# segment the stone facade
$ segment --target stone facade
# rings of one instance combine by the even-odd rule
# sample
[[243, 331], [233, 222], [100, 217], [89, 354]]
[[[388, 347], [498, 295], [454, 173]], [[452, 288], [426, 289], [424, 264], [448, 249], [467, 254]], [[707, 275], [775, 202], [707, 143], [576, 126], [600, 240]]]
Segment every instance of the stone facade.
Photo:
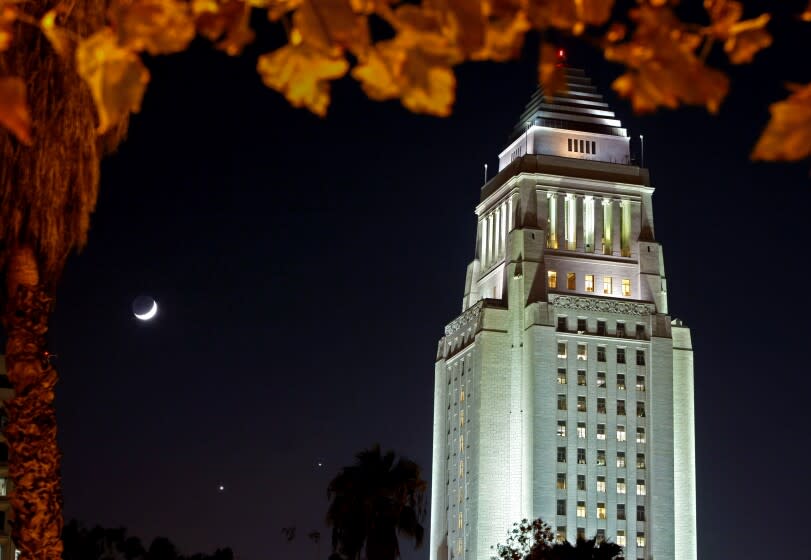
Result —
[[[495, 544], [505, 541], [510, 525], [524, 518], [544, 518], [561, 537], [573, 542], [579, 535], [604, 537], [623, 544], [627, 559], [695, 560], [696, 553], [695, 471], [692, 349], [689, 329], [667, 314], [667, 289], [661, 247], [654, 238], [651, 184], [646, 170], [631, 165], [626, 134], [581, 71], [569, 70], [569, 95], [549, 100], [536, 93], [523, 117], [529, 123], [501, 155], [501, 171], [481, 189], [475, 259], [468, 268], [461, 315], [447, 326], [438, 346], [435, 370], [433, 463], [430, 560], [490, 560]], [[574, 138], [596, 143], [574, 153], [567, 151]], [[523, 154], [512, 153], [519, 144], [525, 147]]]

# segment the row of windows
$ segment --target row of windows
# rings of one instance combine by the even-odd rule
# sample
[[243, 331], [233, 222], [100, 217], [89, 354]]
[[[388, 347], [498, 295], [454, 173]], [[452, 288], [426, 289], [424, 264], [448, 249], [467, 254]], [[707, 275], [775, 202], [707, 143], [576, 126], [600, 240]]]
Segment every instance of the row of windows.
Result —
[[[556, 534], [556, 541], [559, 543], [564, 543], [567, 539], [567, 530], [566, 526], [561, 525], [557, 527]], [[617, 530], [616, 544], [623, 547], [627, 546], [626, 530]], [[646, 545], [646, 540], [645, 533], [640, 531], [636, 533], [636, 546], [643, 549]], [[596, 537], [597, 542], [603, 542], [605, 539], [605, 529], [598, 529]], [[587, 539], [586, 535], [585, 528], [577, 527], [577, 539]]]
[[[557, 383], [563, 385], [568, 384], [568, 373], [566, 368], [558, 368], [557, 375]], [[616, 375], [616, 390], [626, 390], [626, 375], [621, 373]], [[587, 386], [587, 375], [586, 370], [577, 370], [577, 386]], [[606, 388], [606, 372], [597, 372], [596, 377], [596, 386], [599, 388]], [[645, 379], [644, 375], [637, 375], [635, 389], [640, 392], [645, 392], [646, 388]]]
[[[625, 322], [617, 321], [616, 323], [615, 336], [622, 338], [628, 338], [628, 332]], [[557, 319], [557, 330], [561, 332], [569, 332], [569, 322], [567, 316], [559, 316]], [[588, 326], [588, 322], [586, 318], [577, 318], [577, 334], [583, 334], [590, 333]], [[596, 334], [602, 336], [608, 336], [606, 320], [597, 320], [596, 325]], [[645, 340], [646, 336], [645, 324], [640, 323], [635, 324], [635, 338]]]
[[[567, 410], [567, 395], [563, 394], [557, 394], [557, 410]], [[576, 408], [577, 412], [587, 412], [586, 396], [577, 396], [577, 403]], [[626, 411], [625, 400], [618, 399], [616, 403], [616, 415], [626, 416]], [[606, 399], [598, 396], [596, 410], [598, 414], [606, 414]], [[637, 401], [636, 406], [636, 416], [643, 418], [646, 416], [644, 401]]]
[[[584, 281], [583, 291], [595, 293], [595, 275], [591, 274], [586, 274]], [[575, 272], [566, 272], [566, 286], [568, 290], [577, 290], [577, 277]], [[608, 295], [613, 294], [613, 277], [604, 275], [602, 293]], [[551, 289], [558, 289], [558, 284], [557, 271], [548, 270], [548, 287]], [[624, 277], [621, 281], [621, 292], [623, 296], [631, 296], [631, 280]]]
[[[577, 422], [577, 439], [585, 439], [587, 436], [587, 428], [585, 422]], [[557, 435], [560, 437], [567, 437], [567, 423], [564, 419], [557, 422]], [[627, 437], [625, 425], [617, 425], [616, 430], [617, 441], [625, 442]], [[636, 427], [636, 443], [642, 444], [646, 443], [645, 428], [641, 427]], [[598, 423], [596, 428], [597, 432], [596, 437], [599, 440], [606, 440], [606, 425], [602, 423]]]
[[[567, 490], [567, 475], [564, 473], [557, 473], [557, 490]], [[644, 479], [637, 479], [636, 484], [636, 495], [641, 496], [646, 496], [646, 484]], [[627, 489], [627, 485], [624, 478], [617, 478], [616, 483], [616, 490], [617, 494], [626, 494]], [[596, 488], [598, 493], [606, 493], [606, 481], [605, 476], [597, 476], [597, 484]], [[585, 475], [577, 475], [577, 491], [586, 491], [586, 486]]]
[[[576, 356], [577, 360], [588, 360], [588, 345], [584, 343], [578, 343]], [[557, 357], [563, 359], [568, 357], [568, 343], [562, 341], [557, 343]], [[616, 364], [627, 364], [626, 353], [627, 348], [616, 348]], [[597, 345], [597, 362], [606, 362], [606, 346]], [[635, 356], [637, 365], [644, 366], [646, 363], [644, 350], [637, 349]]]
[[[624, 451], [617, 451], [616, 456], [616, 464], [617, 468], [626, 468], [626, 456]], [[557, 447], [557, 463], [567, 463], [567, 447]], [[597, 449], [596, 466], [606, 466], [606, 451]], [[637, 453], [636, 458], [636, 468], [641, 470], [646, 468], [645, 453]], [[586, 464], [586, 449], [582, 448], [577, 448], [577, 464]]]
[[[607, 519], [606, 506], [605, 502], [598, 502], [596, 511], [597, 519]], [[585, 501], [577, 501], [576, 510], [576, 517], [583, 518], [587, 517]], [[557, 499], [557, 515], [567, 515], [567, 499]], [[645, 521], [645, 505], [636, 505], [636, 521]], [[626, 520], [625, 508], [625, 504], [617, 504], [617, 520]]]
[[568, 152], [575, 152], [591, 154], [596, 154], [596, 142], [587, 140], [568, 138]]

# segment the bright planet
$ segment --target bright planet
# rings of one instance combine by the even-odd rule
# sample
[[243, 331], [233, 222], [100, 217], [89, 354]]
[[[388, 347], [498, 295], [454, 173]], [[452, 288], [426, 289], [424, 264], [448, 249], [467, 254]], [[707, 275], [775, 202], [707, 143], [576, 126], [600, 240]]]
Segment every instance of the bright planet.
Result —
[[151, 297], [142, 295], [134, 298], [132, 305], [132, 310], [135, 317], [136, 318], [142, 321], [149, 321], [157, 314], [158, 308], [158, 303]]

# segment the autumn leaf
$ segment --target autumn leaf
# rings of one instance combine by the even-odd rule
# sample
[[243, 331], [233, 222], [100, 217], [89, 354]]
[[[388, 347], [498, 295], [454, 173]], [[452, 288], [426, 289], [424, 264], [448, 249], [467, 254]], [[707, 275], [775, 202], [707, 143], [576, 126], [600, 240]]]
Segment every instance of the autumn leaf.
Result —
[[707, 67], [695, 52], [702, 40], [701, 36], [689, 29], [667, 7], [657, 8], [645, 5], [631, 11], [631, 17], [637, 24], [630, 41], [620, 44], [604, 43], [604, 55], [607, 60], [619, 62], [627, 66], [628, 71], [611, 85], [621, 95], [631, 99], [634, 109], [639, 112], [650, 112], [660, 106], [674, 108], [681, 104], [704, 105], [711, 112], [716, 112], [728, 90], [729, 80], [723, 73]]
[[332, 57], [305, 45], [295, 46], [288, 45], [259, 57], [257, 70], [267, 86], [282, 93], [291, 104], [297, 107], [305, 107], [319, 116], [324, 116], [330, 101], [329, 81], [342, 77], [348, 69], [348, 62], [342, 57]]
[[486, 31], [482, 2], [477, 0], [445, 0], [445, 5], [443, 6], [445, 31], [459, 47], [463, 53], [472, 53], [484, 47]]
[[149, 74], [137, 54], [131, 49], [119, 46], [115, 33], [108, 26], [80, 41], [76, 50], [77, 71], [89, 86], [97, 111], [99, 120], [98, 133], [103, 133], [131, 112], [138, 112], [146, 85], [149, 80]]
[[811, 156], [811, 83], [804, 85], [788, 85], [793, 92], [786, 100], [774, 103], [770, 107], [771, 118], [766, 128], [761, 135], [751, 155], [753, 160], [798, 160]]
[[367, 48], [370, 42], [367, 20], [353, 12], [348, 0], [304, 0], [293, 16], [293, 23], [295, 28], [301, 35], [304, 42], [324, 52], [339, 56], [341, 47], [349, 49], [356, 53], [361, 53]]
[[552, 46], [547, 44], [543, 44], [540, 50], [539, 65], [538, 69], [539, 81], [543, 89], [545, 95], [553, 96], [557, 93], [565, 93], [567, 82], [566, 84], [565, 68], [558, 56], [558, 50]]
[[811, 0], [809, 0], [808, 6], [807, 6], [805, 10], [800, 16], [801, 21], [811, 22]]
[[613, 0], [539, 0], [530, 3], [530, 19], [535, 27], [554, 27], [569, 31], [575, 35], [581, 35], [587, 25], [596, 26], [604, 25], [609, 20], [614, 4]]
[[704, 5], [712, 22], [708, 29], [710, 35], [724, 42], [724, 49], [733, 65], [751, 62], [757, 52], [771, 45], [773, 37], [764, 29], [770, 20], [770, 14], [763, 14], [756, 18], [745, 20], [741, 20], [743, 13], [743, 4], [734, 0], [705, 0]]
[[41, 30], [59, 56], [67, 59], [72, 53], [73, 43], [67, 31], [56, 24], [56, 19], [58, 15], [58, 10], [52, 9], [47, 12], [40, 20], [39, 24]]
[[445, 60], [448, 66], [463, 61], [462, 52], [455, 40], [446, 33], [443, 25], [441, 12], [429, 7], [405, 4], [400, 6], [395, 10], [393, 23], [397, 32], [396, 40], [392, 45], [406, 50], [415, 49], [429, 56]]
[[191, 9], [199, 34], [216, 43], [216, 47], [232, 56], [240, 54], [246, 45], [250, 44], [254, 40], [255, 34], [250, 27], [250, 20], [251, 6], [241, 0], [192, 0]]
[[425, 52], [416, 46], [412, 46], [398, 36], [392, 40], [378, 42], [368, 57], [361, 61], [352, 71], [352, 76], [360, 82], [365, 93], [372, 99], [380, 100], [399, 97], [403, 105], [413, 112], [444, 116], [449, 115], [455, 98], [456, 81], [453, 72], [446, 59]]
[[0, 124], [11, 132], [21, 142], [27, 145], [31, 145], [31, 119], [26, 97], [26, 87], [24, 81], [17, 77], [0, 77]]
[[0, 3], [0, 52], [7, 50], [11, 45], [13, 38], [13, 30], [12, 26], [17, 19], [18, 11], [16, 7], [7, 3]]
[[114, 3], [115, 8], [111, 13], [111, 18], [118, 32], [118, 36], [121, 46], [128, 47], [136, 51], [146, 51], [154, 55], [175, 53], [184, 50], [195, 36], [196, 31], [189, 4], [179, 0], [129, 0]]
[[477, 60], [505, 61], [515, 58], [520, 52], [526, 33], [531, 27], [527, 14], [524, 10], [517, 10], [513, 12], [496, 17], [489, 17], [485, 29], [484, 44], [481, 49], [471, 54], [471, 60]]

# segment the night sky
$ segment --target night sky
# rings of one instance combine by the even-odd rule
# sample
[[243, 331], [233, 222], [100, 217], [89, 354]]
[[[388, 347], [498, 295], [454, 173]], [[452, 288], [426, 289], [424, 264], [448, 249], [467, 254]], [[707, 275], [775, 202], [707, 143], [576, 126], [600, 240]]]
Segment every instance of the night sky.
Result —
[[[485, 162], [497, 169], [497, 157], [535, 86], [533, 45], [521, 63], [465, 65], [459, 69], [458, 99], [452, 118], [442, 119], [410, 114], [396, 102], [369, 102], [350, 79], [337, 83], [326, 120], [290, 107], [280, 95], [264, 87], [254, 70], [256, 55], [272, 47], [273, 36], [234, 60], [199, 43], [189, 53], [148, 62], [153, 75], [141, 113], [133, 118], [128, 141], [104, 163], [101, 194], [85, 252], [69, 261], [59, 290], [49, 343], [61, 376], [58, 393], [66, 517], [109, 526], [123, 525], [141, 537], [168, 536], [187, 554], [231, 545], [241, 560], [327, 558], [329, 538], [324, 525], [327, 481], [360, 450], [376, 442], [418, 461], [430, 481], [434, 357], [444, 325], [460, 313], [466, 267], [474, 253], [475, 215]], [[751, 164], [747, 156], [768, 116], [768, 103], [784, 97], [783, 81], [811, 81], [811, 68], [798, 54], [807, 51], [808, 24], [791, 23], [796, 32], [780, 31], [774, 47], [758, 55], [756, 65], [734, 69], [732, 91], [716, 118], [697, 108], [638, 117], [608, 89], [619, 70], [583, 48], [569, 48], [569, 63], [585, 68], [634, 137], [645, 134], [645, 164], [651, 171], [657, 239], [663, 244], [671, 313], [692, 328], [695, 359], [700, 558], [757, 558], [756, 546], [769, 544], [769, 558], [794, 556], [809, 504], [808, 396], [811, 390], [807, 352], [809, 164]], [[145, 325], [132, 318], [130, 303], [139, 293], [154, 296], [161, 306], [157, 319]], [[304, 535], [314, 528], [324, 531], [320, 552]], [[285, 544], [280, 528], [297, 526], [298, 540]], [[427, 547], [405, 558], [427, 558]]]

